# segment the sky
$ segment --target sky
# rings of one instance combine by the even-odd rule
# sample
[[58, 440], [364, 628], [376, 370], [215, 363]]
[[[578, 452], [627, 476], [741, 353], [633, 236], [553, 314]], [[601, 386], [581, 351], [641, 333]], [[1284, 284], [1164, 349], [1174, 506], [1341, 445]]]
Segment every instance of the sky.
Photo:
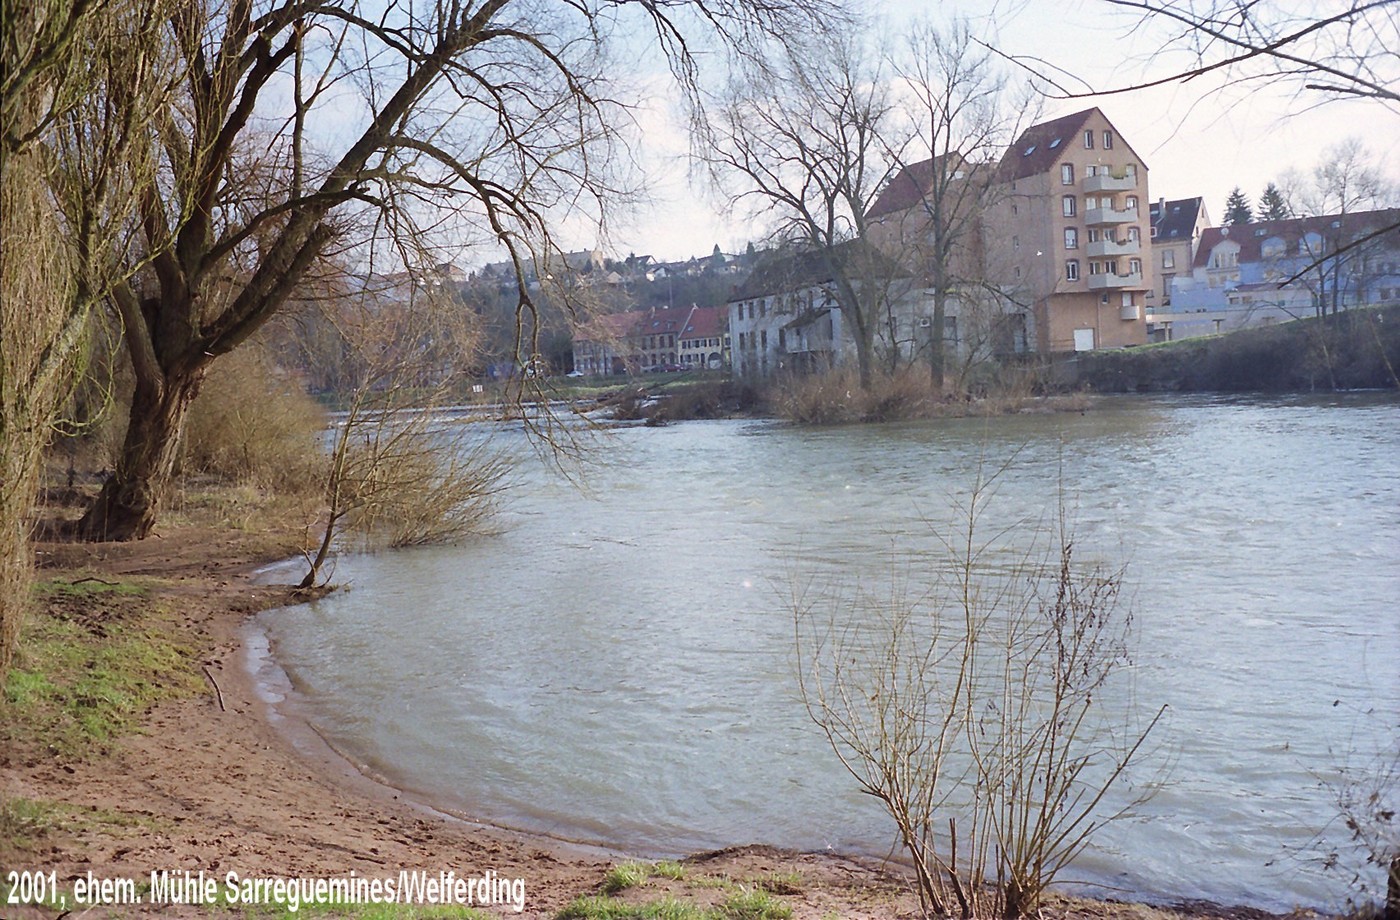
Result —
[[[1308, 174], [1332, 148], [1350, 135], [1359, 138], [1391, 181], [1399, 184], [1400, 114], [1369, 100], [1314, 104], [1317, 96], [1296, 97], [1294, 86], [1228, 85], [1212, 78], [1124, 94], [1077, 99], [1046, 99], [1043, 120], [1098, 105], [1149, 169], [1149, 199], [1204, 197], [1212, 224], [1222, 217], [1226, 197], [1237, 184], [1255, 202], [1267, 184], [1293, 169]], [[1118, 13], [1102, 0], [1024, 0], [1011, 4], [949, 0], [936, 4], [940, 16], [956, 11], [973, 19], [975, 32], [1009, 55], [1036, 57], [1086, 81], [1095, 89], [1128, 85], [1188, 62], [1163, 33], [1133, 28], [1136, 18]], [[690, 178], [685, 134], [662, 81], [657, 79], [651, 97], [641, 99], [638, 120], [643, 132], [638, 151], [652, 201], [629, 219], [614, 224], [610, 239], [600, 241], [590, 228], [579, 228], [566, 236], [570, 248], [601, 247], [609, 256], [643, 252], [664, 261], [708, 254], [717, 243], [724, 251], [738, 251], [762, 229], [727, 214], [713, 193]], [[936, 7], [925, 0], [877, 0], [867, 6], [879, 17], [880, 27], [897, 37], [909, 21]]]

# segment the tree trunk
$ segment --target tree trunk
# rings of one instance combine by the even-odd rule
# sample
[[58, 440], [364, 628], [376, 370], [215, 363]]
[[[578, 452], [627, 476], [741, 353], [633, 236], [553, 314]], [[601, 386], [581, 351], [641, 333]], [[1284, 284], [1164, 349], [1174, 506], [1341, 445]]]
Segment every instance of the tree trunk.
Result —
[[934, 302], [934, 313], [931, 321], [930, 340], [930, 379], [935, 396], [941, 397], [945, 391], [945, 378], [946, 356], [945, 344], [946, 308], [945, 295], [940, 291], [935, 293]]
[[155, 523], [160, 505], [174, 472], [185, 418], [202, 382], [206, 370], [201, 366], [191, 371], [168, 372], [159, 380], [138, 380], [133, 397], [125, 439], [115, 472], [106, 482], [94, 503], [78, 523], [78, 532], [84, 539], [92, 541], [126, 541], [146, 538]]

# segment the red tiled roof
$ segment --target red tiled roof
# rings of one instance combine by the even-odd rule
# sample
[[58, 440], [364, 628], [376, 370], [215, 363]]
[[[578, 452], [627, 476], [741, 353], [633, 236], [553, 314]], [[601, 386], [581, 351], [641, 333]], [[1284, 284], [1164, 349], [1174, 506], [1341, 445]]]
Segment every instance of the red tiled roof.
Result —
[[681, 339], [718, 337], [723, 334], [728, 315], [727, 308], [718, 306], [709, 307], [693, 307], [684, 330], [681, 334]]
[[1271, 239], [1281, 239], [1286, 243], [1285, 256], [1292, 258], [1298, 255], [1296, 243], [1309, 233], [1316, 233], [1328, 240], [1335, 240], [1338, 235], [1348, 242], [1372, 232], [1383, 231], [1388, 238], [1384, 245], [1400, 249], [1400, 209], [1391, 209], [1248, 223], [1225, 227], [1214, 227], [1204, 229], [1194, 263], [1194, 267], [1208, 267], [1214, 247], [1228, 239], [1240, 246], [1238, 262], [1260, 262], [1262, 244]]

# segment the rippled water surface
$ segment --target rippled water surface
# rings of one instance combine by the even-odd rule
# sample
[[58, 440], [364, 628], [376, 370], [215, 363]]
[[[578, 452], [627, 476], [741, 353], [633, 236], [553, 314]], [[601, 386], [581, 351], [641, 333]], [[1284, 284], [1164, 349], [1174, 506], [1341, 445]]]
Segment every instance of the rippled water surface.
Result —
[[1075, 867], [1073, 877], [1150, 897], [1204, 897], [1276, 907], [1337, 904], [1343, 889], [1311, 861], [1342, 838], [1325, 780], [1393, 735], [1400, 702], [1400, 406], [1393, 397], [1360, 395], [1324, 399], [1123, 398], [1084, 414], [807, 430], [745, 420], [620, 430], [603, 442], [581, 490], [527, 458], [500, 534], [455, 546], [342, 558], [334, 577], [353, 586], [312, 605], [263, 615], [276, 659], [292, 679], [292, 704], [362, 769], [444, 807], [491, 820], [656, 855], [748, 842], [884, 854], [892, 841], [890, 824], [853, 786], [809, 721], [796, 693], [792, 616], [784, 599], [794, 585], [918, 580], [939, 558], [934, 532], [952, 520], [978, 469], [1005, 465], [986, 524], [1034, 520], [1053, 508], [1061, 484], [1078, 528], [1081, 555], [1128, 563], [1135, 624], [1133, 683], [1111, 705], [1171, 709], [1154, 737], [1153, 762], [1168, 780], [1135, 822], [1112, 825]]

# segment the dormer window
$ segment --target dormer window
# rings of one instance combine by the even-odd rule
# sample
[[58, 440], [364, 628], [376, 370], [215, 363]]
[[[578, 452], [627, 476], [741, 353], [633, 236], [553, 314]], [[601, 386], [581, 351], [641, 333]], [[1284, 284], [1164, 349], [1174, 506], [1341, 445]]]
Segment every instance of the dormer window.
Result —
[[1036, 145], [1032, 145], [1024, 151], [1023, 156], [1029, 156], [1033, 154], [1036, 149]]

